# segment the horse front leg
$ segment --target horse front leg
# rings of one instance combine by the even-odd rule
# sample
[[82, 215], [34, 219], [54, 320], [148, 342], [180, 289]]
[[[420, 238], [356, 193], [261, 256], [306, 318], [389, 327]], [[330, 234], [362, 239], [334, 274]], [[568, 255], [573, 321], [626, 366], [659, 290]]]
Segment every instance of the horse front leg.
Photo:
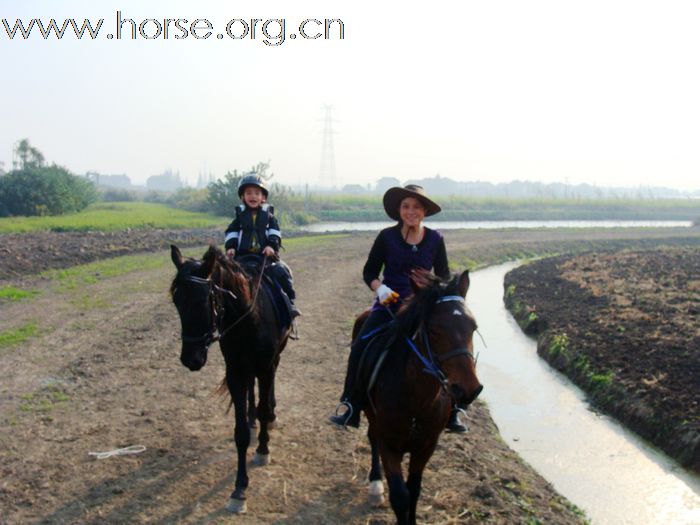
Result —
[[376, 439], [373, 435], [371, 422], [367, 434], [371, 448], [371, 468], [369, 474], [368, 503], [372, 506], [375, 507], [381, 506], [385, 501], [379, 452], [377, 446]]
[[258, 418], [260, 422], [260, 428], [258, 436], [258, 444], [255, 455], [253, 459], [254, 464], [261, 466], [269, 464], [270, 458], [268, 445], [269, 441], [269, 425], [272, 415], [272, 394], [274, 386], [275, 370], [273, 366], [270, 369], [258, 377], [259, 395], [259, 402], [257, 410]]
[[248, 416], [248, 423], [250, 428], [253, 429], [256, 427], [256, 416], [255, 393], [255, 377], [251, 376], [248, 382], [247, 402]]
[[[271, 430], [277, 427], [275, 410], [276, 408], [275, 383], [274, 379], [271, 384], [270, 395], [270, 414], [268, 424], [268, 430]], [[278, 368], [280, 360], [280, 355], [278, 354], [274, 362], [275, 375]]]
[[406, 485], [409, 493], [409, 508], [408, 523], [411, 525], [416, 525], [416, 515], [417, 503], [420, 496], [423, 472], [426, 465], [434, 450], [435, 445], [419, 452], [411, 453], [409, 464], [409, 471]]
[[237, 471], [236, 475], [235, 488], [230, 497], [229, 503], [227, 507], [230, 512], [237, 513], [243, 513], [247, 511], [245, 492], [249, 483], [246, 461], [247, 449], [250, 443], [250, 429], [248, 425], [246, 408], [248, 384], [247, 378], [239, 377], [234, 379], [232, 374], [227, 373], [227, 384], [233, 400], [235, 416], [235, 426], [234, 435], [237, 452]]
[[401, 466], [402, 454], [387, 450], [386, 446], [379, 442], [380, 454], [389, 488], [389, 497], [391, 505], [397, 519], [397, 525], [409, 525], [409, 511], [410, 503], [409, 492], [403, 478]]

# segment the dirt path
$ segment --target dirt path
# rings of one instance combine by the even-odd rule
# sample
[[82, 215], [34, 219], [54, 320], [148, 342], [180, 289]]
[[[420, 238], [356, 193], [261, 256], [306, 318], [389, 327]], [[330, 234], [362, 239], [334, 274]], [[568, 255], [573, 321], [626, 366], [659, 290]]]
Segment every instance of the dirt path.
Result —
[[[199, 373], [190, 373], [179, 364], [179, 323], [166, 291], [174, 271], [165, 252], [159, 254], [165, 262], [160, 268], [133, 272], [73, 288], [37, 281], [44, 289], [38, 297], [16, 303], [0, 302], [0, 330], [35, 321], [39, 333], [19, 346], [0, 348], [0, 523], [277, 523], [372, 524], [394, 523], [391, 508], [369, 509], [365, 502], [369, 453], [364, 430], [344, 432], [325, 423], [341, 390], [353, 315], [370, 302], [369, 292], [360, 285], [361, 256], [370, 249], [370, 234], [325, 240], [289, 252], [285, 257], [294, 269], [303, 313], [299, 339], [284, 352], [278, 376], [278, 429], [272, 433], [270, 466], [252, 471], [247, 516], [232, 516], [223, 509], [233, 485], [233, 417], [225, 413], [226, 401], [211, 395], [223, 375], [223, 361], [216, 347], [211, 350], [208, 365]], [[550, 486], [502, 444], [484, 406], [478, 404], [469, 416], [472, 431], [466, 436], [444, 435], [426, 474], [419, 509], [421, 523], [580, 523], [581, 519]], [[88, 451], [102, 451], [138, 444], [148, 447], [143, 454], [98, 460], [88, 456]]]

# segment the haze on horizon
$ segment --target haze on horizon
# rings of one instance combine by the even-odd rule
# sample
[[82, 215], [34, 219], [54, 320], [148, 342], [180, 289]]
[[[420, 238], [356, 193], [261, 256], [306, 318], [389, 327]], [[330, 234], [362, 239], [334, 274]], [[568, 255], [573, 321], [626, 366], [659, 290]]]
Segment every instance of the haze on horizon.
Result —
[[700, 47], [700, 3], [679, 0], [639, 2], [616, 0], [576, 3], [553, 0], [477, 2], [433, 2], [421, 10], [393, 0], [366, 6], [316, 1], [282, 2], [153, 1], [146, 4], [132, 0], [109, 4], [70, 0], [55, 6], [36, 0], [2, 7], [0, 17], [14, 25], [15, 19], [105, 19], [103, 33], [114, 30], [117, 9], [130, 19], [207, 18], [217, 29], [233, 18], [285, 18], [287, 36], [306, 18], [343, 20], [345, 39], [287, 40], [276, 48], [250, 39], [78, 40], [73, 36], [9, 40], [0, 23], [0, 52], [4, 74], [0, 95], [4, 105], [0, 137], [0, 161], [10, 170], [14, 143], [25, 137], [51, 161], [78, 173], [127, 174], [136, 185], [170, 168], [194, 185], [200, 172], [220, 176], [270, 159], [278, 183], [329, 185], [320, 175], [324, 104], [333, 104], [336, 184], [372, 184], [384, 176], [403, 180], [440, 176], [460, 181], [507, 182], [517, 180], [624, 187], [660, 186], [686, 190], [700, 189], [700, 69], [696, 66]]

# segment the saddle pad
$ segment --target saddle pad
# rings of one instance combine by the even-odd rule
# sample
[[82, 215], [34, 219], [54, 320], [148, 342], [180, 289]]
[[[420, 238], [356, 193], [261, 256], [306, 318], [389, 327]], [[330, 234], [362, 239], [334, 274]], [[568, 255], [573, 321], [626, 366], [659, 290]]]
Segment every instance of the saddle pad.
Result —
[[379, 332], [374, 335], [367, 344], [363, 352], [358, 366], [358, 370], [356, 380], [356, 384], [359, 392], [369, 393], [375, 382], [379, 372], [390, 349], [396, 339], [396, 330], [393, 330], [394, 322], [390, 322], [381, 328]]
[[291, 321], [289, 300], [277, 282], [268, 275], [264, 275], [261, 287], [269, 297], [273, 306], [277, 320], [282, 332], [286, 331], [291, 326]]

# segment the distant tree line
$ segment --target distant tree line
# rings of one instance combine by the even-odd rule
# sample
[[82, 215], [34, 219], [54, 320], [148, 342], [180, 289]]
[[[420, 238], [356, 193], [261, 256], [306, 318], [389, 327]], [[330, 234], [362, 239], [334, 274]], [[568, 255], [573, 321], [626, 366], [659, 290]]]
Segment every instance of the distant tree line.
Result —
[[73, 175], [66, 169], [55, 164], [46, 165], [43, 154], [29, 143], [28, 139], [22, 139], [16, 147], [14, 153], [17, 160], [11, 171], [0, 176], [0, 216], [13, 216], [56, 215], [79, 211], [85, 208], [91, 203], [97, 200], [97, 192], [93, 184], [85, 178]]
[[694, 192], [686, 193], [671, 188], [646, 186], [630, 187], [605, 187], [588, 184], [569, 184], [561, 182], [549, 183], [517, 180], [505, 183], [494, 183], [483, 181], [458, 181], [438, 175], [402, 182], [394, 177], [383, 177], [378, 180], [373, 189], [356, 184], [346, 184], [339, 193], [350, 194], [383, 194], [389, 187], [412, 183], [423, 186], [430, 195], [472, 198], [535, 199], [567, 199], [571, 200], [630, 199], [641, 200], [675, 198], [690, 196], [700, 197], [700, 189]]

